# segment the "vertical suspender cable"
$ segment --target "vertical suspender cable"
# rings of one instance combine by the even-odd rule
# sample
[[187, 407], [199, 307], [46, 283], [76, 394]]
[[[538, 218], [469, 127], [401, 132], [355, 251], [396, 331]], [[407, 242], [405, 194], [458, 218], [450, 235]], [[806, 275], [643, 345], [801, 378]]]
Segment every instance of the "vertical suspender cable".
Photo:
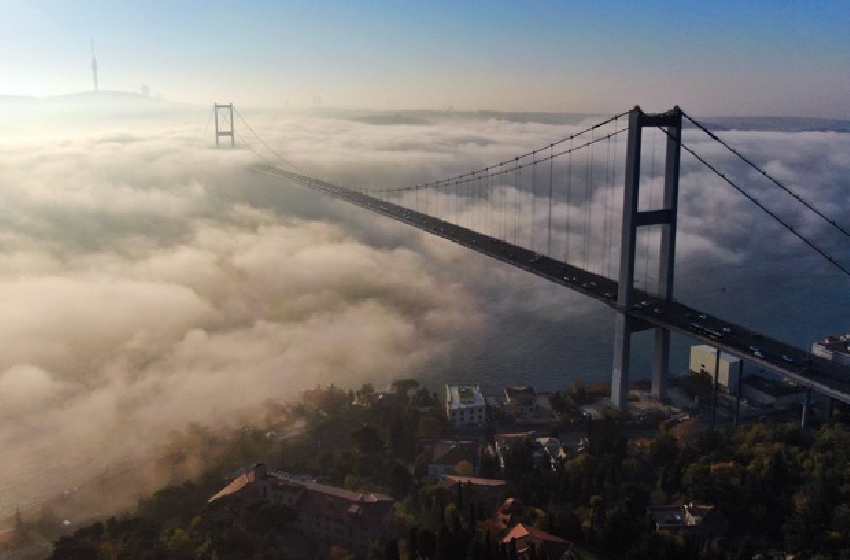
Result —
[[[651, 152], [650, 185], [649, 199], [650, 209], [654, 209], [655, 175], [656, 153], [656, 135], [653, 130]], [[648, 242], [645, 233], [644, 238], [645, 255], [644, 262], [644, 289], [650, 293], [654, 293], [649, 286], [649, 247], [650, 243]]]
[[515, 158], [515, 190], [514, 188], [515, 196], [515, 207], [514, 241], [514, 245], [518, 245], [519, 219], [520, 195], [520, 182], [521, 178], [520, 169], [518, 161], [518, 158]]
[[[612, 210], [612, 216], [610, 222], [610, 226], [611, 230], [608, 241], [609, 245], [608, 251], [609, 257], [609, 262], [608, 277], [613, 279], [615, 275], [612, 269], [617, 260], [614, 254], [614, 247], [615, 231], [613, 209]], [[614, 187], [616, 183], [617, 177], [616, 171], [618, 167], [616, 161], [619, 144], [619, 135], [616, 135], [614, 139], [614, 163], [612, 171], [611, 188], [612, 197], [611, 200], [616, 200], [614, 193]], [[618, 119], [615, 117], [614, 124], [614, 129], [616, 132], [618, 125]]]
[[[590, 205], [592, 173], [592, 164], [593, 144], [588, 147], [587, 155], [585, 159], [586, 168], [585, 179], [585, 195], [584, 199], [585, 209], [585, 215], [583, 269], [590, 270], [589, 254], [590, 246], [590, 233], [591, 229], [590, 224], [591, 216]], [[593, 131], [591, 131], [591, 142], [593, 142]]]
[[609, 200], [611, 176], [611, 138], [609, 136], [606, 142], [606, 170], [604, 190], [605, 190], [604, 203], [603, 231], [602, 248], [603, 253], [601, 273], [604, 275], [607, 271], [609, 258], [609, 242], [611, 234], [609, 220], [610, 213]]
[[552, 144], [549, 145], [549, 178], [548, 201], [548, 211], [547, 234], [547, 244], [546, 255], [551, 257], [551, 245], [552, 223], [552, 206], [553, 184], [553, 163]]
[[565, 241], [565, 253], [564, 262], [569, 264], [571, 235], [570, 228], [571, 200], [572, 181], [573, 137], [571, 134], [570, 139], [570, 147], [568, 155], [568, 168], [566, 208]]
[[537, 163], [535, 153], [537, 152], [532, 152], [532, 171], [531, 194], [531, 209], [530, 232], [530, 244], [529, 248], [533, 251], [535, 251], [535, 211], [536, 207], [535, 203], [536, 195], [536, 167]]

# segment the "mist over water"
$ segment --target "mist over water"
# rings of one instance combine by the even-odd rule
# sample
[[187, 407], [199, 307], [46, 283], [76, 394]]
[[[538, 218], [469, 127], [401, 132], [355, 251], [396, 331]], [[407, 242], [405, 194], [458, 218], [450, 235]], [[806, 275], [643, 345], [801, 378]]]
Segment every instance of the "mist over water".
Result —
[[[574, 378], [607, 381], [610, 374], [614, 315], [608, 308], [527, 273], [364, 210], [245, 169], [257, 156], [250, 150], [215, 150], [206, 108], [114, 105], [29, 107], [18, 115], [6, 140], [0, 140], [0, 310], [4, 350], [0, 355], [0, 444], [6, 460], [0, 480], [0, 516], [78, 484], [127, 457], [146, 457], [187, 422], [226, 423], [239, 411], [269, 398], [294, 399], [305, 388], [332, 382], [346, 387], [416, 376], [435, 389], [447, 381], [469, 381], [492, 387], [521, 383], [547, 389], [568, 386]], [[848, 282], [743, 198], [683, 157], [676, 297], [688, 304], [804, 347], [820, 337], [847, 331]], [[246, 111], [244, 116], [266, 142], [303, 170], [340, 184], [378, 187], [417, 184], [482, 167], [551, 142], [598, 118], [579, 115], [455, 114], [376, 115], [353, 112], [275, 113]], [[727, 132], [725, 137], [846, 227], [850, 206], [846, 195], [850, 176], [850, 135], [831, 132], [752, 132]], [[748, 180], [765, 201], [846, 262], [847, 242], [690, 131], [684, 140], [718, 158], [737, 179]], [[651, 336], [635, 336], [633, 378], [648, 378]], [[602, 204], [602, 191], [558, 203], [558, 211], [583, 215], [585, 203]], [[673, 370], [686, 368], [688, 340], [674, 336]], [[653, 282], [652, 264], [639, 250], [638, 284]], [[251, 138], [237, 120], [240, 144]], [[646, 165], [647, 185], [658, 181]]]

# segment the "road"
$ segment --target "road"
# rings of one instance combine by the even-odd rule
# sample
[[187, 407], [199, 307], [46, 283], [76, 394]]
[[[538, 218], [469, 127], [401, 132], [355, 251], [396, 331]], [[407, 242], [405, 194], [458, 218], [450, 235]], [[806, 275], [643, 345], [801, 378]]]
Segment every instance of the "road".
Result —
[[303, 186], [322, 192], [415, 227], [522, 269], [600, 301], [615, 310], [637, 319], [638, 328], [662, 327], [680, 333], [775, 372], [792, 381], [846, 403], [850, 403], [850, 368], [813, 355], [809, 352], [672, 300], [660, 300], [644, 291], [634, 289], [634, 303], [625, 307], [617, 300], [618, 283], [605, 277], [476, 231], [444, 221], [429, 215], [310, 177], [264, 164], [250, 166], [250, 170], [290, 180]]

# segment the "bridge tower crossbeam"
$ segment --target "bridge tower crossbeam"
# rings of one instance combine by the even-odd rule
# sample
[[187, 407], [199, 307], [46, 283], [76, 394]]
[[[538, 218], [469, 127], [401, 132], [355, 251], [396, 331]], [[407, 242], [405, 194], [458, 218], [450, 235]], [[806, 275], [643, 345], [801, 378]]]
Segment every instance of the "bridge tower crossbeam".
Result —
[[[619, 311], [615, 323], [615, 343], [611, 390], [611, 404], [621, 410], [626, 408], [630, 365], [631, 333], [647, 328], [647, 324], [630, 314], [635, 298], [634, 288], [637, 235], [639, 226], [661, 225], [661, 235], [659, 247], [659, 273], [655, 294], [660, 300], [671, 301], [673, 294], [673, 288], [682, 120], [682, 113], [678, 106], [671, 111], [660, 114], [646, 114], [638, 106], [631, 110], [629, 116], [623, 208], [618, 300]], [[639, 212], [641, 143], [643, 129], [648, 127], [665, 129], [667, 137], [665, 159], [663, 207]], [[669, 367], [670, 330], [652, 326], [655, 330], [652, 381], [652, 395], [659, 400], [664, 398]]]

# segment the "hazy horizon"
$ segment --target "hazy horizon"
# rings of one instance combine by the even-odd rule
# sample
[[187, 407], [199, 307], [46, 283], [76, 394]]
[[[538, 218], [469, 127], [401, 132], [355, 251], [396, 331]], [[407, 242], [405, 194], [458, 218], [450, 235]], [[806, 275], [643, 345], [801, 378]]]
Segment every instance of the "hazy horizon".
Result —
[[333, 0], [327, 3], [250, 1], [234, 9], [194, 0], [176, 5], [124, 1], [17, 0], [6, 6], [0, 29], [9, 48], [0, 50], [0, 64], [4, 69], [0, 95], [48, 96], [93, 90], [91, 42], [93, 38], [100, 90], [137, 91], [146, 85], [151, 95], [191, 103], [228, 99], [245, 106], [289, 107], [325, 106], [388, 109], [433, 109], [611, 113], [639, 104], [651, 112], [679, 105], [701, 115], [762, 115], [845, 118], [849, 115], [850, 6], [837, 2], [775, 3], [765, 1], [692, 5], [658, 0], [636, 4], [622, 0], [608, 2], [520, 3], [516, 2], [400, 4], [383, 0], [365, 5]]

